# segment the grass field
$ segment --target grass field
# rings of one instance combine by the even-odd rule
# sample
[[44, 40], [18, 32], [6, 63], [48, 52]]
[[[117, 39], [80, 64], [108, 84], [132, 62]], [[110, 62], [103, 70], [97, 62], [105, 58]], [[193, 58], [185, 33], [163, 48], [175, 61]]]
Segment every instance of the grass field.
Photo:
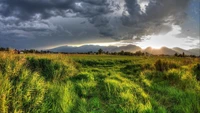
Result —
[[0, 113], [200, 113], [200, 82], [196, 80], [200, 74], [200, 72], [197, 68], [197, 64], [200, 63], [200, 59], [196, 58], [161, 57], [157, 56], [144, 57], [128, 56], [91, 55], [72, 55], [50, 54], [23, 54], [19, 55], [10, 53], [0, 52]]

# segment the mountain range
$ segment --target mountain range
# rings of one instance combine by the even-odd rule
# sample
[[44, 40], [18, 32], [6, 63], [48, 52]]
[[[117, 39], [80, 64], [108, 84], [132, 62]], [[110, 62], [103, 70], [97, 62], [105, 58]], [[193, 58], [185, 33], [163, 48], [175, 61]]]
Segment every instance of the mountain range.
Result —
[[155, 49], [150, 47], [148, 47], [145, 49], [143, 49], [138, 46], [134, 45], [120, 46], [121, 47], [113, 46], [107, 46], [91, 45], [84, 45], [79, 47], [67, 46], [63, 46], [51, 49], [49, 49], [50, 51], [57, 52], [68, 52], [72, 53], [83, 52], [90, 52], [88, 51], [96, 52], [100, 49], [104, 50], [102, 51], [117, 52], [123, 51], [127, 52], [131, 52], [134, 53], [138, 51], [147, 52], [151, 54], [158, 55], [164, 54], [167, 55], [174, 55], [175, 53], [182, 54], [184, 51], [185, 55], [197, 55], [198, 57], [199, 53], [199, 49], [193, 49], [187, 50], [180, 48], [177, 47], [173, 48], [163, 47], [159, 49]]

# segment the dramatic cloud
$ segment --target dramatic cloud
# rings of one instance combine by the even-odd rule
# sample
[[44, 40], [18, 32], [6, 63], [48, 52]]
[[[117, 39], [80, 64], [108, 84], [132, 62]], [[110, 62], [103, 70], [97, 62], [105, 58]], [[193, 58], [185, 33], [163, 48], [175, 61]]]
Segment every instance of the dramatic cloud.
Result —
[[[155, 35], [166, 34], [172, 30], [172, 26], [176, 25], [180, 26], [182, 31], [176, 37], [198, 37], [198, 28], [193, 26], [197, 22], [190, 23], [193, 21], [189, 18], [195, 16], [194, 20], [199, 20], [195, 17], [199, 15], [198, 6], [194, 5], [200, 1], [190, 0], [0, 0], [0, 46], [12, 46], [10, 40], [16, 41], [14, 48], [15, 47], [19, 47], [24, 48], [19, 44], [23, 43], [27, 43], [31, 42], [31, 44], [27, 44], [25, 47], [32, 45], [31, 47], [38, 46], [45, 46], [59, 44], [78, 43], [82, 42], [91, 43], [91, 41], [96, 41], [100, 39], [106, 41], [111, 40], [116, 41], [126, 40], [135, 42], [139, 42], [143, 41], [142, 37], [149, 35]], [[191, 30], [186, 29], [190, 25]], [[193, 11], [189, 11], [191, 8]], [[195, 15], [190, 15], [194, 13]]]
[[[124, 12], [123, 11], [122, 21], [123, 25], [130, 27], [134, 27], [135, 28], [131, 31], [132, 33], [140, 36], [147, 35], [155, 33], [159, 33], [160, 29], [161, 28], [165, 28], [166, 32], [168, 32], [172, 29], [166, 24], [180, 24], [183, 22], [187, 15], [185, 12], [185, 10], [187, 7], [190, 0], [141, 0], [140, 3], [136, 0], [125, 0], [126, 4], [125, 3], [126, 8]], [[142, 4], [146, 4], [145, 6]]]
[[[112, 30], [108, 19], [103, 15], [105, 15], [114, 11], [113, 10], [117, 8], [117, 4], [110, 0], [55, 0], [27, 0], [1, 0], [0, 3], [0, 13], [2, 17], [13, 17], [22, 21], [26, 21], [43, 19], [47, 19], [53, 17], [60, 16], [67, 17], [71, 15], [72, 13], [75, 16], [81, 17], [85, 17], [91, 20], [90, 22], [96, 26], [100, 31], [101, 34], [106, 35], [110, 35], [113, 33], [107, 33]], [[107, 32], [105, 31], [110, 30]]]

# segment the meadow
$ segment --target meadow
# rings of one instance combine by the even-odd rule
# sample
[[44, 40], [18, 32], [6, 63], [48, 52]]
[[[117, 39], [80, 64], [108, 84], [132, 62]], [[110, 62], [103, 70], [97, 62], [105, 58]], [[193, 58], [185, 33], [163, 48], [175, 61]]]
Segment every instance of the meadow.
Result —
[[197, 64], [200, 63], [200, 58], [186, 58], [167, 56], [140, 56], [94, 55], [74, 55], [52, 54], [14, 54], [11, 52], [0, 52], [0, 113], [200, 113], [200, 81], [197, 80], [200, 74]]

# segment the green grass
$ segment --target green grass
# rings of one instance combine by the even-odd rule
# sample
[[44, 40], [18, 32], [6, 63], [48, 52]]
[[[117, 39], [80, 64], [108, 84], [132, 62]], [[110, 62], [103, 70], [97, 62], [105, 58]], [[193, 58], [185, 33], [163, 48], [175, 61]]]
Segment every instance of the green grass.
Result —
[[18, 55], [10, 53], [0, 52], [0, 112], [3, 113], [172, 113], [196, 113], [200, 112], [200, 81], [197, 79], [200, 75], [197, 64], [200, 63], [200, 59], [194, 58], [161, 57], [157, 56], [146, 57], [124, 56], [100, 55], [81, 55], [41, 54], [26, 54]]

